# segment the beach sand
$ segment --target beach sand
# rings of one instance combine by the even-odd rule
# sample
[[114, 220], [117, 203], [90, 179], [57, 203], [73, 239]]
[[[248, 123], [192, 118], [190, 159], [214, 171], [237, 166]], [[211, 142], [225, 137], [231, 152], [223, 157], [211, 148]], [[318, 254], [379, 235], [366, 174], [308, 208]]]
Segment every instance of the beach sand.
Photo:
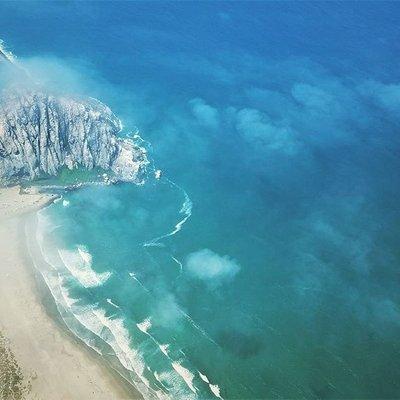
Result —
[[[49, 308], [45, 306], [45, 290], [36, 271], [28, 258], [24, 241], [24, 215], [55, 199], [44, 194], [19, 194], [19, 188], [0, 189], [0, 337], [4, 336], [8, 349], [5, 353], [4, 348], [0, 342], [0, 358], [6, 354], [9, 359], [15, 359], [16, 364], [20, 367], [23, 381], [18, 384], [26, 392], [23, 398], [30, 399], [53, 400], [120, 399], [137, 399], [142, 397], [137, 392], [113, 371], [106, 366], [98, 355], [87, 347], [61, 326]], [[4, 371], [0, 371], [0, 385], [4, 375]], [[18, 377], [18, 367], [12, 372]], [[0, 367], [4, 365], [0, 359]]]
[[0, 188], [0, 222], [10, 218], [14, 218], [39, 209], [55, 199], [58, 196], [54, 195], [40, 193], [34, 188], [26, 189], [22, 189], [18, 186], [12, 186], [14, 187]]

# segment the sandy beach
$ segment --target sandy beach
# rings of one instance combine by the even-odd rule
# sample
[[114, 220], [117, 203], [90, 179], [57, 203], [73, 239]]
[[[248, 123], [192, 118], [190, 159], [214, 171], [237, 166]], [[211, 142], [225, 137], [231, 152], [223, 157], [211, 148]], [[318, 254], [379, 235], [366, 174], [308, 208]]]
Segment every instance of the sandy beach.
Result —
[[54, 200], [58, 196], [47, 194], [39, 193], [35, 188], [23, 189], [18, 186], [14, 186], [10, 187], [6, 187], [0, 188], [0, 222], [12, 218], [16, 218], [39, 209]]
[[[51, 196], [40, 194], [21, 194], [18, 187], [0, 189], [0, 385], [7, 377], [7, 373], [11, 373], [15, 379], [16, 390], [19, 394], [15, 398], [50, 400], [121, 399], [141, 398], [140, 394], [136, 392], [115, 373], [104, 364], [99, 356], [86, 347], [61, 327], [44, 303], [45, 299], [45, 290], [41, 286], [40, 279], [25, 252], [24, 235], [24, 214], [31, 212], [54, 200]], [[5, 371], [8, 367], [11, 371]]]

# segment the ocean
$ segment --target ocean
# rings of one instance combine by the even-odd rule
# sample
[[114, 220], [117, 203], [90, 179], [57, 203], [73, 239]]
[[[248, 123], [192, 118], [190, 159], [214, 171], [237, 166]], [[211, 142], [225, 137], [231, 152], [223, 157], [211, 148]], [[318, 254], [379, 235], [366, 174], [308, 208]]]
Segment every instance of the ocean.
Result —
[[147, 398], [195, 399], [336, 398], [396, 398], [400, 396], [399, 175], [400, 73], [399, 65], [400, 5], [388, 2], [226, 2], [6, 3], [0, 4], [0, 35], [38, 81], [52, 90], [95, 97], [111, 107], [124, 125], [121, 135], [139, 135], [151, 161], [144, 184], [89, 185], [70, 191], [61, 191], [63, 198], [37, 213], [26, 233], [28, 248], [49, 289], [65, 325]]

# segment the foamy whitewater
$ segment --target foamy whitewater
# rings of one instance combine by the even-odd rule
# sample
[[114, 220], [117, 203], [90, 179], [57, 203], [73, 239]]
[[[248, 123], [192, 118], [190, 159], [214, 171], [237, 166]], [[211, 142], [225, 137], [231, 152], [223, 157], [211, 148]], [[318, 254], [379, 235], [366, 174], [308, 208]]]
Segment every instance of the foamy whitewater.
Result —
[[63, 171], [58, 178], [40, 182], [43, 189], [60, 194], [60, 199], [37, 214], [27, 229], [27, 240], [32, 257], [50, 291], [65, 326], [148, 399], [342, 399], [346, 398], [385, 399], [400, 398], [400, 298], [399, 283], [400, 247], [399, 112], [400, 74], [398, 56], [400, 5], [395, 2], [229, 2], [129, 2], [89, 2], [49, 4], [0, 2], [0, 27], [8, 48], [0, 44], [1, 61], [28, 69], [34, 78], [57, 93], [98, 98], [125, 122], [121, 134], [145, 149], [149, 162], [145, 184], [112, 184], [104, 171], [96, 171], [97, 183], [85, 170]]
[[[67, 327], [86, 344], [100, 355], [129, 382], [137, 388], [146, 399], [191, 399], [209, 397], [222, 398], [219, 385], [211, 382], [197, 368], [195, 362], [184, 351], [184, 342], [180, 343], [176, 330], [184, 329], [189, 337], [199, 336], [218, 346], [198, 324], [176, 303], [173, 293], [159, 293], [153, 282], [143, 283], [140, 277], [152, 264], [160, 267], [167, 261], [179, 266], [179, 270], [174, 269], [169, 271], [178, 276], [183, 272], [183, 264], [174, 254], [170, 244], [164, 241], [183, 230], [192, 213], [193, 205], [188, 194], [179, 186], [168, 179], [156, 176], [141, 187], [129, 184], [111, 187], [96, 185], [65, 193], [49, 207], [38, 212], [33, 224], [37, 233], [27, 232], [30, 252], [56, 303], [59, 312]], [[111, 212], [118, 202], [118, 192], [132, 194], [144, 192], [143, 200], [149, 196], [154, 199], [155, 208], [149, 211], [156, 219], [159, 208], [159, 198], [170, 197], [171, 201], [182, 201], [181, 205], [166, 218], [172, 222], [146, 229], [147, 222], [134, 228], [135, 220], [148, 214], [141, 209], [147, 205], [141, 202], [137, 205], [132, 205], [132, 221], [126, 221], [126, 215], [120, 215], [129, 230], [133, 230], [131, 238], [125, 245], [139, 252], [135, 256], [137, 263], [127, 257], [123, 262], [130, 267], [125, 269], [117, 262], [124, 246], [116, 246], [106, 241], [102, 244], [96, 242], [100, 236], [91, 243], [86, 240], [88, 231], [74, 232], [75, 228], [89, 228], [82, 219], [78, 226], [67, 216], [80, 202], [86, 208], [85, 199], [96, 202], [86, 210], [92, 215], [92, 222], [101, 230], [101, 224], [115, 223], [113, 218], [106, 222], [103, 217], [98, 219], [94, 207], [99, 206], [103, 213]], [[95, 255], [94, 244], [107, 248], [108, 261]], [[159, 230], [167, 232], [144, 241], [137, 238], [155, 235]], [[151, 254], [149, 248], [162, 249], [163, 255]], [[132, 266], [140, 264], [142, 268], [132, 272]], [[90, 230], [92, 236], [101, 232]], [[144, 313], [149, 314], [144, 318], [139, 318]], [[113, 238], [121, 243], [117, 235]], [[77, 240], [82, 232], [82, 240]], [[107, 198], [102, 205], [102, 198]]]
[[93, 287], [101, 285], [108, 280], [112, 273], [111, 272], [97, 273], [92, 269], [92, 256], [82, 245], [78, 245], [75, 250], [58, 249], [59, 256], [64, 265], [76, 280], [85, 288]]

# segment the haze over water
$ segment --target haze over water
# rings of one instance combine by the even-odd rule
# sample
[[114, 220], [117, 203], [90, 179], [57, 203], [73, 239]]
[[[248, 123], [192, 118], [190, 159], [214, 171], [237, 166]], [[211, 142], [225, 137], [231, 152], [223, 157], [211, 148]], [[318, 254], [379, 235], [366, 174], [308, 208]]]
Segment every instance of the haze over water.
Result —
[[397, 3], [270, 3], [35, 3], [0, 4], [0, 35], [29, 67], [32, 74], [51, 89], [95, 97], [108, 104], [124, 124], [123, 134], [139, 131], [155, 167], [162, 170], [161, 180], [155, 179], [151, 167], [145, 185], [91, 186], [65, 194], [64, 199], [39, 213], [38, 238], [44, 258], [57, 269], [44, 272], [68, 326], [115, 367], [134, 371], [126, 374], [148, 398], [167, 393], [173, 398], [395, 398], [400, 396], [399, 219], [399, 137], [400, 111], [399, 26], [400, 9]]

